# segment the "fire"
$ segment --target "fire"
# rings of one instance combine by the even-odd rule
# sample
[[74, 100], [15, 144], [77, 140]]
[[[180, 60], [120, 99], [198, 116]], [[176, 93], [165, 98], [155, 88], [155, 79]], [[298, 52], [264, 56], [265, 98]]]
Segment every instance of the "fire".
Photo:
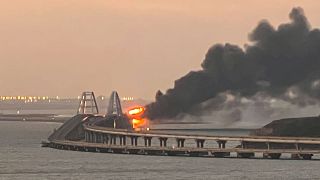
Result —
[[142, 117], [145, 111], [145, 108], [141, 106], [136, 106], [138, 107], [134, 107], [128, 110], [128, 116], [131, 120], [133, 128], [137, 130], [138, 129], [150, 129], [146, 126], [148, 126], [148, 121], [147, 119]]
[[145, 119], [132, 119], [132, 125], [134, 129], [144, 126], [146, 122]]
[[128, 114], [130, 114], [132, 116], [140, 116], [144, 113], [145, 109], [144, 107], [133, 107], [135, 108], [131, 108], [128, 112]]

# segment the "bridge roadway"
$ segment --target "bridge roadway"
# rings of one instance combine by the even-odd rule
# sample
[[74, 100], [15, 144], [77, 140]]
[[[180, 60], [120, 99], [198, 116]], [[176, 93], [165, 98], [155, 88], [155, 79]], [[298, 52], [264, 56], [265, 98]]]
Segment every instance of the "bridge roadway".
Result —
[[275, 143], [298, 144], [320, 144], [320, 138], [288, 137], [263, 136], [214, 136], [192, 135], [186, 135], [174, 134], [162, 133], [158, 132], [156, 133], [152, 133], [152, 131], [138, 132], [134, 132], [125, 130], [101, 127], [93, 125], [92, 126], [88, 125], [84, 125], [85, 130], [98, 133], [109, 134], [128, 136], [147, 137], [167, 138], [188, 139], [200, 139], [204, 140], [225, 141], [237, 141], [252, 142]]
[[[111, 152], [115, 150], [123, 150], [123, 153], [130, 154], [131, 150], [138, 150], [142, 153], [148, 154], [148, 152], [157, 151], [163, 151], [163, 153], [170, 152], [180, 152], [187, 155], [188, 153], [197, 152], [211, 152], [211, 154], [217, 152], [224, 152], [247, 153], [282, 153], [297, 154], [301, 153], [306, 154], [320, 154], [320, 150], [305, 150], [283, 149], [254, 149], [232, 148], [227, 148], [223, 149], [217, 148], [206, 148], [184, 147], [179, 147], [181, 148], [173, 147], [160, 147], [136, 146], [124, 145], [126, 146], [120, 145], [114, 145], [98, 143], [90, 143], [83, 141], [56, 140], [49, 143], [56, 144], [53, 146], [65, 146], [60, 149], [76, 150], [76, 148], [84, 148], [84, 151], [91, 151], [91, 150], [95, 151], [100, 152], [99, 149], [105, 149]], [[138, 154], [140, 153], [135, 153]]]
[[[56, 139], [42, 144], [45, 146], [60, 149], [83, 151], [114, 153], [131, 154], [166, 155], [189, 156], [216, 157], [230, 157], [230, 153], [236, 153], [237, 157], [248, 158], [255, 157], [255, 153], [262, 153], [264, 158], [278, 159], [283, 154], [290, 154], [293, 159], [311, 159], [314, 154], [320, 155], [320, 138], [283, 137], [257, 136], [216, 136], [188, 135], [156, 132], [150, 131], [138, 132], [119, 129], [107, 128], [86, 123], [83, 124], [85, 135], [84, 140], [75, 141]], [[218, 143], [218, 147], [208, 147], [210, 143], [204, 144], [205, 141], [214, 141]], [[176, 146], [167, 146], [167, 139], [172, 139], [176, 141]], [[189, 140], [192, 139], [196, 144], [196, 146], [188, 144], [185, 145], [185, 140]], [[226, 143], [232, 141], [237, 143], [231, 147], [226, 147]], [[151, 139], [159, 139], [159, 143], [153, 143], [151, 147]], [[137, 143], [139, 138], [144, 139], [144, 145]], [[132, 142], [127, 144], [127, 138]]]

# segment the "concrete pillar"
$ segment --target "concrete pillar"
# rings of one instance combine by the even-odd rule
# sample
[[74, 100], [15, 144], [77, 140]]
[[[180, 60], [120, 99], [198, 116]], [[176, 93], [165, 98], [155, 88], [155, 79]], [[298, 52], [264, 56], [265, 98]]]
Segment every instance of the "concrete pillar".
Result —
[[204, 144], [205, 140], [203, 139], [197, 139], [195, 140], [197, 144], [197, 148], [203, 148], [204, 146]]
[[87, 140], [87, 132], [85, 130], [85, 142], [89, 142]]
[[99, 143], [99, 133], [95, 133], [96, 139], [96, 143]]
[[108, 144], [109, 142], [109, 135], [107, 134], [105, 134], [106, 142], [104, 143]]
[[96, 133], [93, 133], [94, 139], [94, 143], [97, 143], [97, 137]]
[[[227, 146], [225, 145], [227, 141], [222, 140], [218, 140], [217, 142], [220, 149], [223, 149]], [[243, 142], [241, 142], [242, 148], [243, 146]]]
[[151, 136], [149, 139], [148, 137], [148, 146], [151, 146], [151, 138], [152, 140]]
[[131, 142], [132, 147], [133, 146], [137, 146], [138, 142], [138, 137], [136, 136], [130, 136]]
[[134, 145], [137, 146], [138, 144], [138, 137], [135, 137], [134, 140]]
[[92, 144], [93, 140], [93, 134], [90, 130], [89, 132], [89, 140]]
[[160, 145], [160, 147], [166, 147], [167, 145], [167, 140], [168, 138], [159, 137]]
[[145, 146], [151, 146], [151, 141], [152, 137], [144, 137]]
[[101, 134], [99, 133], [97, 133], [97, 143], [101, 143]]
[[113, 137], [114, 136], [110, 135], [110, 142], [109, 142], [111, 146], [113, 143]]
[[106, 135], [104, 134], [102, 134], [102, 143], [105, 144], [106, 142]]
[[90, 132], [91, 136], [91, 142], [94, 143], [94, 136], [93, 132]]
[[177, 143], [177, 146], [180, 147], [184, 147], [184, 143], [185, 139], [178, 138], [176, 139]]
[[144, 142], [146, 147], [148, 145], [148, 141], [147, 137], [144, 137]]
[[113, 135], [113, 145], [116, 145], [116, 139], [117, 141], [116, 136], [116, 135]]
[[101, 143], [101, 134], [100, 133], [96, 133], [97, 137], [97, 143]]
[[123, 136], [123, 145], [126, 146], [126, 136]]
[[121, 147], [122, 145], [126, 145], [126, 136], [119, 136], [120, 143]]
[[99, 133], [99, 143], [103, 143], [103, 137], [102, 139], [103, 134]]
[[123, 143], [121, 142], [123, 142], [122, 137], [123, 136], [119, 136], [119, 142], [121, 147]]

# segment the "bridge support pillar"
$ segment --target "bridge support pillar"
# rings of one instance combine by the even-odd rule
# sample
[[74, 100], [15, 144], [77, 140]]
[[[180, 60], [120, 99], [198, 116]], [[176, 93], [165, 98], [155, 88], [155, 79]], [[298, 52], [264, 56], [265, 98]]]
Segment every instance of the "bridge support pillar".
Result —
[[123, 145], [126, 145], [126, 136], [123, 136]]
[[179, 138], [176, 139], [177, 143], [177, 147], [184, 147], [184, 145], [185, 139]]
[[225, 149], [226, 145], [226, 142], [228, 141], [222, 140], [218, 140], [217, 142], [220, 149]]
[[97, 134], [95, 133], [93, 133], [94, 141], [94, 143], [97, 143]]
[[89, 136], [89, 142], [93, 142], [93, 134], [90, 130], [88, 134]]
[[90, 141], [91, 136], [90, 138], [90, 132], [86, 132], [87, 136], [87, 142], [91, 142]]
[[110, 145], [116, 145], [116, 136], [114, 135], [110, 135]]
[[145, 145], [146, 146], [151, 146], [151, 141], [152, 137], [144, 137]]
[[160, 143], [160, 147], [166, 147], [167, 145], [167, 139], [169, 138], [165, 138], [161, 137], [159, 139]]
[[85, 133], [85, 142], [88, 142], [88, 134], [86, 130]]
[[96, 133], [97, 139], [96, 143], [101, 143], [101, 134], [100, 133]]
[[131, 145], [133, 146], [137, 146], [138, 144], [138, 137], [136, 136], [132, 136], [130, 137], [131, 139]]
[[108, 144], [109, 138], [107, 134], [103, 134], [104, 140], [103, 144], [104, 142], [104, 144]]
[[204, 144], [205, 140], [203, 139], [195, 139], [197, 146], [197, 148], [203, 148], [204, 146]]
[[125, 147], [126, 143], [126, 136], [119, 136], [120, 142], [121, 147], [123, 144]]

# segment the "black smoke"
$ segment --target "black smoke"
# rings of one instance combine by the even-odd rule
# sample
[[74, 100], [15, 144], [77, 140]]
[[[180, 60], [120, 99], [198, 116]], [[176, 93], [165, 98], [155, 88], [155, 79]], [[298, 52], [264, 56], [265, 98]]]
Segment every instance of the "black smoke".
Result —
[[[228, 44], [216, 44], [209, 49], [201, 65], [203, 70], [189, 72], [187, 75], [175, 81], [174, 88], [170, 89], [164, 94], [159, 90], [156, 95], [156, 101], [146, 106], [147, 110], [146, 115], [151, 119], [177, 118], [182, 114], [198, 115], [209, 110], [218, 110], [227, 107], [220, 104], [226, 104], [226, 94], [231, 94], [235, 96], [234, 100], [228, 102], [228, 104], [234, 107], [241, 102], [241, 98], [256, 99], [260, 93], [269, 98], [275, 98], [301, 106], [318, 103], [320, 99], [320, 30], [311, 28], [308, 21], [301, 8], [293, 8], [289, 16], [291, 21], [280, 25], [276, 28], [272, 26], [269, 22], [265, 20], [261, 21], [253, 31], [249, 35], [250, 45], [246, 45], [245, 50], [236, 45]], [[241, 112], [236, 108], [232, 108], [231, 117], [235, 116], [235, 120], [241, 118]]]

